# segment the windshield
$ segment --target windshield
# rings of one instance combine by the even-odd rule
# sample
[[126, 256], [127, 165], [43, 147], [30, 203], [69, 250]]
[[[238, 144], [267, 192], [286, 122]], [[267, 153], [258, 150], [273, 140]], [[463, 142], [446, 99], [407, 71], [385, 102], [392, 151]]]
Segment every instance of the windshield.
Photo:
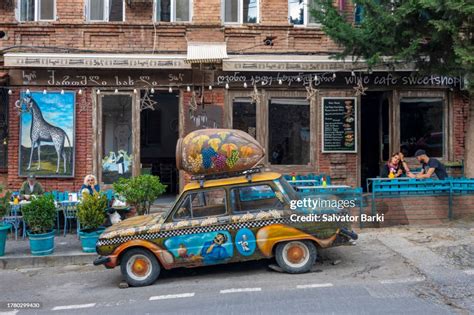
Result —
[[300, 196], [286, 180], [282, 177], [281, 176], [279, 180], [281, 185], [282, 185], [290, 200], [295, 200], [300, 199]]

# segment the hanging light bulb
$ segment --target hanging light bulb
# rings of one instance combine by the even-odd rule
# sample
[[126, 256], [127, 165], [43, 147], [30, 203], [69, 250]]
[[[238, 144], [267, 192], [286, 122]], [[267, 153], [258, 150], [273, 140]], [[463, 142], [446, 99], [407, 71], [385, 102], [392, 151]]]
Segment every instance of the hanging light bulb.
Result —
[[319, 79], [318, 74], [317, 76], [316, 74], [314, 79], [316, 82], [320, 80]]
[[152, 95], [153, 94], [155, 93], [155, 89], [152, 87], [150, 91]]
[[229, 89], [229, 84], [227, 82], [225, 85], [226, 90], [227, 89]]
[[212, 85], [209, 85], [208, 89], [211, 90], [213, 89]]
[[301, 82], [301, 77], [298, 76], [297, 78], [297, 82]]
[[248, 86], [246, 82], [245, 81], [243, 85], [245, 89], [246, 88], [248, 87]]
[[333, 79], [336, 79], [336, 73], [333, 73], [333, 77], [332, 75]]
[[43, 95], [46, 95], [47, 93], [46, 89], [43, 90]]
[[78, 94], [81, 95], [82, 95], [83, 92], [82, 89], [79, 89]]
[[278, 82], [279, 85], [283, 85], [281, 84], [283, 83], [281, 79], [279, 79]]
[[133, 93], [136, 94], [137, 94], [137, 89], [133, 89]]
[[351, 71], [351, 76], [354, 77], [355, 76], [355, 72], [353, 71]]
[[11, 89], [8, 90], [8, 95], [12, 95], [12, 93], [13, 93]]
[[115, 93], [117, 94], [118, 93], [118, 89], [115, 89], [114, 92]]
[[64, 95], [64, 90], [61, 90], [61, 95]]
[[26, 94], [30, 94], [30, 90], [28, 88], [26, 91]]
[[186, 91], [188, 92], [192, 91], [191, 90], [190, 86], [187, 86]]
[[170, 94], [171, 93], [173, 92], [173, 91], [172, 87], [170, 86], [168, 90]]
[[97, 89], [96, 94], [99, 95], [100, 95], [101, 92], [100, 89]]

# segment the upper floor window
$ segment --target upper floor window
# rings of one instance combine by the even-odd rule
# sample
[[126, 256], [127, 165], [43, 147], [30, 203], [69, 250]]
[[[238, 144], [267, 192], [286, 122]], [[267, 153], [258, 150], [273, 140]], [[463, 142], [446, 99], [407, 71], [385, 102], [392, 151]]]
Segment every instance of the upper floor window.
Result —
[[125, 9], [124, 0], [88, 0], [88, 5], [86, 9], [88, 21], [124, 21]]
[[160, 22], [190, 22], [192, 19], [192, 0], [154, 0], [154, 17], [155, 21]]
[[51, 21], [55, 20], [55, 0], [19, 0], [19, 21]]
[[222, 16], [224, 23], [229, 24], [239, 24], [254, 23], [258, 23], [259, 19], [259, 0], [222, 0]]
[[311, 26], [318, 25], [318, 23], [314, 17], [311, 12], [314, 10], [318, 10], [318, 6], [314, 0], [288, 0], [288, 19], [291, 24], [296, 25], [307, 26]]

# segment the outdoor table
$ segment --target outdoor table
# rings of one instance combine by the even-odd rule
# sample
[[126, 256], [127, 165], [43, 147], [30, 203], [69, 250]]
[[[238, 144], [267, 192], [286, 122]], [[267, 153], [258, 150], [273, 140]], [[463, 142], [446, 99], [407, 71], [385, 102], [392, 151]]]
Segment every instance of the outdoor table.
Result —
[[289, 183], [310, 183], [319, 182], [319, 180], [288, 180]]
[[62, 211], [64, 216], [65, 225], [64, 226], [64, 236], [66, 235], [66, 231], [67, 225], [66, 220], [69, 219], [76, 219], [77, 223], [77, 230], [79, 230], [79, 222], [76, 215], [75, 214], [72, 218], [71, 213], [76, 210], [77, 205], [80, 201], [73, 201], [65, 200], [63, 201], [57, 201], [57, 222], [58, 232], [60, 231], [59, 224], [59, 212]]
[[328, 189], [335, 188], [350, 188], [350, 186], [346, 185], [330, 185], [322, 186], [324, 185], [319, 185], [317, 186], [297, 186], [296, 188], [298, 191], [305, 190], [323, 189], [328, 188]]

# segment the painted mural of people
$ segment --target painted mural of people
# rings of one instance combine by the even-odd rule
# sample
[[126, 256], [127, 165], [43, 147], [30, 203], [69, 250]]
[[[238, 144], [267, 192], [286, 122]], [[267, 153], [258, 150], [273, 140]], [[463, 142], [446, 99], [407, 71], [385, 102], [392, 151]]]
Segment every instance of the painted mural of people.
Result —
[[208, 264], [212, 264], [217, 263], [230, 257], [226, 250], [223, 246], [227, 241], [227, 236], [222, 233], [218, 233], [215, 237], [213, 241], [205, 242], [201, 250], [201, 256], [203, 257], [204, 263]]

